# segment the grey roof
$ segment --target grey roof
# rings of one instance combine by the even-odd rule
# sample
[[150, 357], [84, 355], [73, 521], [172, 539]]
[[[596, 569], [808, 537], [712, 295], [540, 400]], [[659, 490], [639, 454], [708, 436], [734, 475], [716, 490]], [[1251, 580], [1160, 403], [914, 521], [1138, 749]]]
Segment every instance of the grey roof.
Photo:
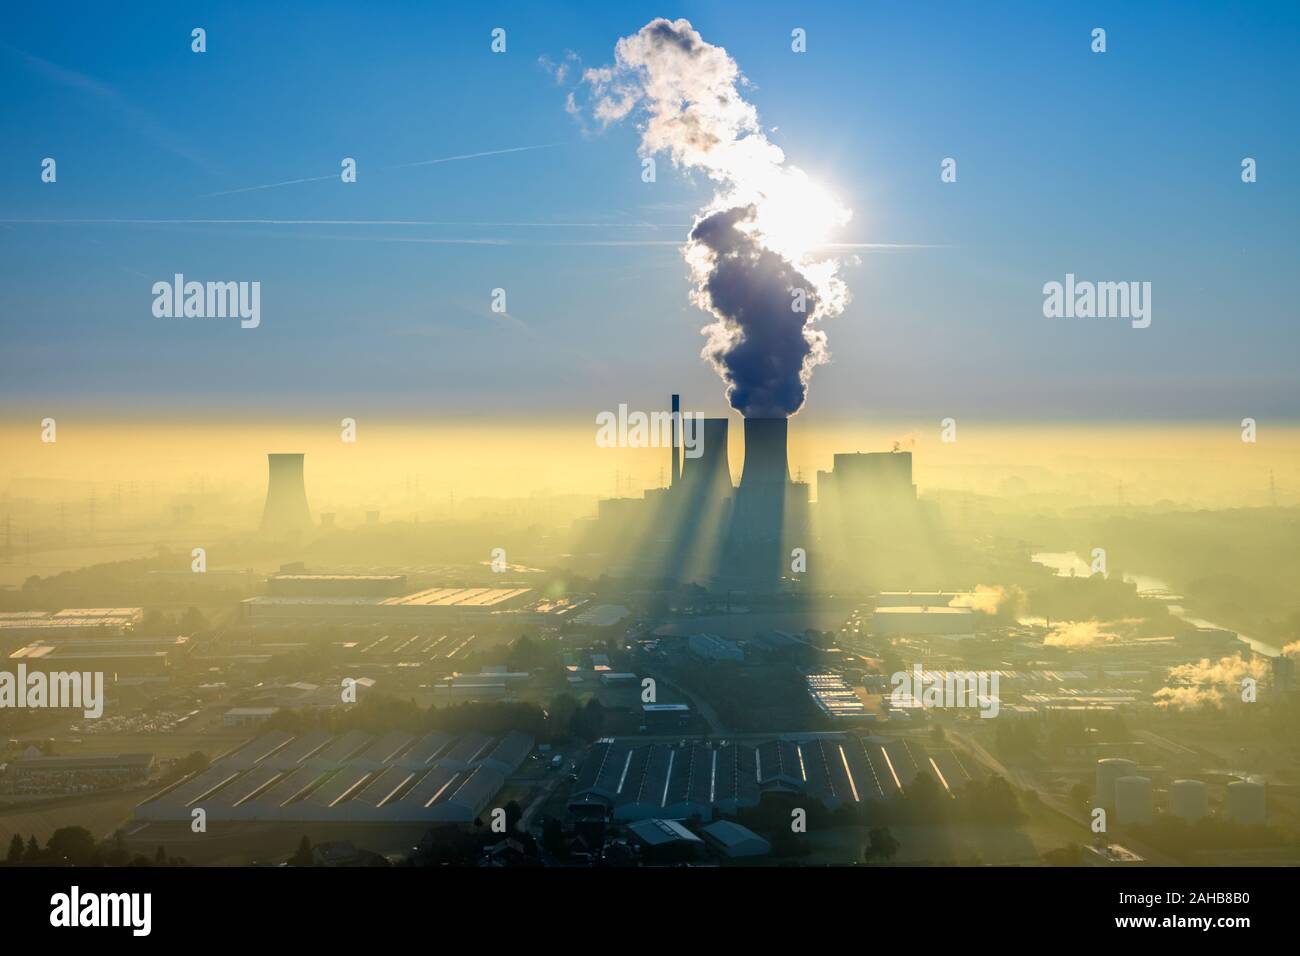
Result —
[[642, 842], [650, 846], [661, 846], [669, 844], [698, 844], [702, 842], [700, 838], [676, 821], [653, 818], [629, 824], [628, 829]]

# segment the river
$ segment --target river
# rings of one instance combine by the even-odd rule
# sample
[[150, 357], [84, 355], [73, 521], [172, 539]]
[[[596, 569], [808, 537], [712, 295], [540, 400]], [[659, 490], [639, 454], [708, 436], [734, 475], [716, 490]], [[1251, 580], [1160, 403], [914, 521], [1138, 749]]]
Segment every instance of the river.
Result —
[[[1155, 577], [1137, 573], [1123, 572], [1122, 579], [1136, 585], [1140, 593], [1161, 599], [1167, 603], [1172, 614], [1190, 626], [1216, 628], [1233, 632], [1259, 654], [1270, 657], [1280, 656], [1280, 648], [1252, 638], [1230, 627], [1190, 615], [1182, 605], [1174, 602], [1182, 600], [1164, 580]], [[1031, 555], [1031, 560], [1052, 570], [1057, 576], [1087, 576], [1092, 573], [1090, 565], [1075, 552], [1038, 552]]]

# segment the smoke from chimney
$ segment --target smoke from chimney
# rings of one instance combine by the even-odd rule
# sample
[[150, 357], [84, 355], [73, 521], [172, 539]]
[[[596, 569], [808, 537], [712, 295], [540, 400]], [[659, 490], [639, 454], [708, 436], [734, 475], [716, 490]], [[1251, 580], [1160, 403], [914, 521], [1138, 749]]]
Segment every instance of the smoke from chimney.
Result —
[[812, 370], [829, 359], [825, 334], [814, 323], [842, 312], [849, 297], [835, 258], [819, 257], [818, 250], [851, 214], [796, 167], [786, 165], [783, 151], [767, 139], [754, 107], [738, 91], [749, 84], [725, 49], [705, 42], [688, 20], [659, 19], [617, 42], [614, 66], [584, 70], [583, 83], [590, 88], [592, 115], [606, 125], [641, 109], [641, 155], [667, 152], [676, 167], [703, 171], [718, 185], [714, 200], [698, 215], [683, 252], [696, 284], [691, 300], [716, 320], [702, 330], [707, 340], [702, 353], [726, 382], [728, 401], [747, 418], [788, 417], [803, 407]]

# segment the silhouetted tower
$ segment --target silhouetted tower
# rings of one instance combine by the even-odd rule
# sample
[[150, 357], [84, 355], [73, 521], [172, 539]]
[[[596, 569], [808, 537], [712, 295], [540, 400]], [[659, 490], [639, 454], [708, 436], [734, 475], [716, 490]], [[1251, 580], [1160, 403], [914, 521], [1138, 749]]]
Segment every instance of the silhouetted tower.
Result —
[[679, 394], [671, 394], [672, 427], [671, 474], [671, 486], [677, 486], [681, 469], [681, 448], [680, 403]]
[[261, 526], [261, 531], [279, 534], [303, 531], [311, 528], [312, 522], [305, 492], [304, 471], [304, 455], [300, 453], [268, 454], [269, 471], [267, 496]]

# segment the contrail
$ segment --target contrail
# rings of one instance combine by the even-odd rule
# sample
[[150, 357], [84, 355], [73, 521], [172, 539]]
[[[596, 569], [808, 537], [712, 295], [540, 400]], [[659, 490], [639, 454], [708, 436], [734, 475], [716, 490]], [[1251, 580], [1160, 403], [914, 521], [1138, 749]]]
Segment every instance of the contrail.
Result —
[[[456, 155], [407, 163], [384, 165], [381, 169], [399, 169], [453, 162], [477, 158], [521, 152], [556, 147], [563, 143], [549, 143]], [[325, 175], [295, 179], [279, 182], [252, 186], [204, 194], [198, 198], [209, 198], [274, 188], [290, 185], [324, 181], [338, 178], [338, 172]]]
[[230, 225], [296, 225], [427, 226], [505, 228], [614, 228], [689, 229], [691, 224], [682, 223], [547, 222], [471, 221], [364, 219], [287, 219], [255, 218], [119, 218], [21, 218], [0, 219], [0, 224], [135, 224], [148, 225], [171, 224]]
[[[214, 218], [0, 218], [0, 225], [128, 225], [329, 226], [378, 226], [521, 228], [632, 228], [641, 229], [688, 228], [683, 224], [549, 222], [467, 222], [431, 220]], [[681, 240], [657, 239], [534, 240], [484, 237], [469, 238], [337, 236], [303, 236], [297, 238], [324, 238], [441, 244], [477, 244], [600, 247], [638, 246], [649, 247], [680, 246]], [[955, 248], [948, 244], [867, 242], [822, 243], [819, 247], [870, 250], [918, 250]]]
[[205, 194], [201, 194], [199, 198], [208, 198], [274, 188], [289, 185], [322, 181], [336, 178], [337, 174], [297, 179], [275, 183], [259, 185]]
[[406, 168], [444, 163], [476, 158], [549, 148], [564, 145], [563, 143], [542, 144], [479, 152], [432, 159], [407, 163], [388, 165], [380, 168], [391, 169]]

